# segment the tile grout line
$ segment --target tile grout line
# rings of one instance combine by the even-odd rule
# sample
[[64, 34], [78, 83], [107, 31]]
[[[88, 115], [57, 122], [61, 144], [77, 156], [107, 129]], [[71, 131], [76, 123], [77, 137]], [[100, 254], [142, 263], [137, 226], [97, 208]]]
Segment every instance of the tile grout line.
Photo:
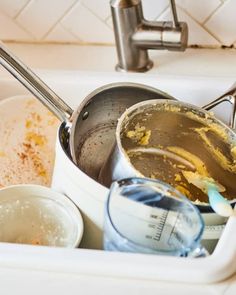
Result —
[[20, 15], [34, 0], [29, 0], [22, 8], [13, 19], [16, 24], [25, 32], [30, 36], [31, 36], [32, 40], [33, 41], [37, 41], [37, 37], [29, 31], [18, 22], [17, 19]]
[[75, 38], [77, 38], [75, 39], [79, 42], [83, 42], [84, 41], [79, 38], [81, 37], [79, 37], [71, 31], [65, 27], [61, 22], [60, 24], [63, 28], [65, 31], [66, 31]]
[[[163, 14], [165, 14], [168, 9], [170, 8], [169, 4], [162, 10], [163, 11], [159, 13], [158, 16], [156, 16], [154, 20], [157, 21], [159, 17], [160, 18]], [[177, 13], [178, 15], [178, 12]]]
[[34, 0], [29, 0], [25, 3], [26, 4], [21, 7], [21, 8], [16, 14], [13, 18], [15, 21], [19, 15], [24, 11], [22, 10], [26, 10], [24, 9]]
[[209, 34], [213, 37], [219, 42], [221, 46], [225, 44], [223, 44], [224, 42], [220, 41], [222, 40], [217, 37], [217, 35], [216, 37], [214, 33], [210, 31], [207, 27], [204, 26], [206, 25], [202, 25], [202, 28]]
[[[44, 45], [65, 45], [91, 46], [105, 46], [114, 47], [114, 43], [104, 42], [87, 42], [79, 40], [73, 41], [60, 41], [52, 40], [46, 41], [38, 40], [32, 41], [34, 40], [26, 40], [24, 39], [20, 40], [8, 39], [4, 39], [4, 42], [9, 43], [15, 44], [19, 44]], [[193, 49], [221, 49], [221, 45], [220, 44], [218, 45], [198, 45], [196, 48], [196, 45], [192, 45], [188, 46], [188, 48]], [[229, 48], [234, 50], [236, 49], [236, 45], [232, 44], [235, 45], [231, 48], [230, 46]], [[228, 48], [227, 46], [225, 47]]]
[[209, 13], [211, 14], [202, 22], [203, 27], [207, 21], [208, 22], [213, 15], [226, 4], [221, 2], [217, 7], [218, 8], [216, 8], [211, 12], [213, 13]]
[[102, 21], [105, 22], [105, 21], [111, 14], [110, 12], [109, 16], [105, 17], [105, 19], [103, 19], [98, 15], [96, 13], [95, 14], [93, 10], [86, 5], [86, 2], [85, 4], [83, 0], [81, 2], [82, 7], [83, 6], [91, 12], [91, 13]]
[[73, 41], [43, 41], [43, 42], [40, 40], [36, 41], [28, 40], [22, 40], [18, 41], [10, 39], [4, 39], [4, 42], [14, 44], [33, 45], [62, 45], [62, 46], [66, 45], [77, 46], [96, 46], [101, 47], [105, 46], [114, 47], [114, 44], [110, 43], [88, 42], [84, 42], [79, 40]]
[[14, 20], [14, 21], [17, 26], [18, 26], [32, 38], [32, 41], [36, 41], [37, 39], [37, 37], [36, 37], [29, 31], [19, 23], [18, 24], [17, 19]]
[[[79, 4], [81, 0], [75, 0], [71, 6], [66, 9], [61, 17], [58, 18], [58, 19], [51, 27], [40, 39], [40, 40], [44, 40], [60, 22], [61, 25], [61, 22], [66, 15], [78, 4]], [[63, 27], [65, 26], [62, 26], [67, 32], [71, 34], [71, 32], [67, 30], [67, 29]], [[74, 37], [76, 37], [73, 34], [71, 35]], [[77, 36], [76, 39], [79, 39]]]
[[[60, 24], [63, 28], [63, 29], [69, 33], [71, 35], [78, 41], [76, 42], [80, 42], [80, 43], [84, 41], [79, 38], [81, 37], [79, 37], [71, 31], [65, 27], [61, 21], [66, 17], [66, 15], [69, 11], [67, 13], [63, 15], [63, 16], [60, 20]], [[70, 10], [72, 10], [75, 6], [80, 4], [81, 6], [81, 0], [77, 1]]]
[[[90, 9], [90, 8], [85, 5], [83, 1], [81, 1], [81, 5], [85, 8], [94, 16], [100, 20], [104, 25], [110, 29], [111, 29], [110, 26], [108, 26], [104, 19], [100, 18], [95, 12], [94, 14], [94, 11]], [[110, 18], [108, 17], [112, 15], [111, 14], [107, 17], [108, 18]]]
[[[215, 37], [216, 40], [220, 40], [219, 41], [223, 47], [224, 43], [225, 42], [223, 42], [217, 37], [205, 26], [206, 22], [210, 20], [210, 19], [213, 15], [212, 13], [211, 15], [202, 25], [203, 28], [210, 34]], [[232, 0], [223, 0], [221, 4], [218, 8], [217, 10], [221, 9], [223, 7], [230, 1]], [[230, 46], [234, 46], [234, 45], [236, 41], [236, 40], [232, 42]], [[214, 14], [216, 11], [215, 9]]]
[[182, 7], [179, 8], [184, 11], [186, 15], [187, 15], [195, 22], [205, 31], [218, 42], [221, 43], [218, 45], [222, 45], [222, 43], [220, 39], [217, 38], [219, 37], [217, 37], [203, 25], [197, 20], [186, 10]]
[[[112, 16], [110, 15], [107, 17], [106, 17], [104, 21], [105, 23], [109, 28], [113, 30], [113, 23]], [[112, 26], [109, 25], [109, 21], [111, 18], [112, 22]]]
[[[35, 36], [30, 32], [19, 24], [16, 19], [16, 16], [12, 17], [5, 12], [3, 11], [1, 12], [5, 17], [9, 18], [9, 20], [17, 26], [27, 35], [28, 35], [28, 37], [34, 40], [35, 40]], [[18, 16], [24, 9], [32, 0], [29, 0], [17, 13], [16, 15]], [[14, 39], [16, 43], [17, 41], [18, 43], [17, 39]]]

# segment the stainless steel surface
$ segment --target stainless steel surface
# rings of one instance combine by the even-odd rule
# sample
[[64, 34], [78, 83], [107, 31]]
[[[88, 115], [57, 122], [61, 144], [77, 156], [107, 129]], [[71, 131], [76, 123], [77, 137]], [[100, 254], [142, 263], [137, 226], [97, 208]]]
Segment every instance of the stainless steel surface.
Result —
[[[174, 98], [157, 89], [144, 85], [133, 83], [114, 83], [102, 87], [89, 94], [77, 111], [79, 113], [74, 131], [71, 135], [74, 139], [74, 143], [76, 147], [75, 154], [73, 157], [77, 159], [77, 164], [80, 169], [95, 180], [97, 180], [100, 169], [110, 153], [110, 151], [115, 142], [115, 131], [118, 119], [127, 108], [141, 101], [152, 99], [172, 99]], [[65, 138], [60, 139], [65, 142]]]
[[[178, 184], [182, 184], [184, 188], [188, 188], [186, 181], [181, 177], [181, 182], [176, 180], [177, 175], [181, 176], [181, 166], [185, 166], [185, 169], [194, 171], [201, 162], [195, 161], [196, 157], [203, 162], [206, 169], [213, 178], [218, 180], [226, 189], [225, 196], [230, 199], [235, 199], [236, 193], [235, 183], [236, 179], [236, 168], [234, 155], [231, 151], [235, 146], [236, 135], [232, 130], [200, 108], [182, 102], [170, 101], [154, 100], [140, 103], [131, 107], [123, 114], [119, 120], [116, 131], [116, 143], [113, 147], [107, 160], [104, 164], [100, 172], [99, 181], [109, 187], [112, 181], [118, 180], [124, 178], [138, 176], [155, 177], [164, 181], [176, 187]], [[141, 127], [145, 126], [145, 130], [151, 130], [151, 135], [147, 144], [143, 145], [132, 140], [126, 136], [127, 132], [136, 128], [137, 124]], [[207, 202], [207, 197], [198, 189], [191, 185], [190, 188], [193, 194], [188, 197], [193, 200], [199, 199], [201, 201]], [[170, 147], [177, 147], [187, 152], [182, 154], [171, 150]], [[228, 169], [221, 165], [224, 159], [229, 163]], [[196, 130], [203, 130], [207, 140]], [[127, 151], [131, 152], [136, 156], [132, 158], [128, 155]]]
[[225, 93], [218, 98], [203, 107], [204, 109], [209, 110], [223, 103], [224, 102], [229, 102], [231, 105], [232, 103], [232, 110], [229, 125], [232, 129], [235, 129], [236, 127], [236, 83], [234, 83], [230, 89]]
[[124, 71], [144, 72], [152, 68], [153, 62], [149, 59], [147, 49], [165, 49], [177, 51], [183, 51], [187, 48], [188, 28], [186, 23], [178, 21], [175, 3], [174, 0], [170, 0], [173, 18], [173, 21], [167, 22], [148, 21], [144, 19], [141, 0], [111, 0], [110, 2], [112, 14], [118, 59], [117, 70]]
[[62, 121], [69, 121], [72, 115], [73, 111], [56, 93], [52, 90], [29, 68], [21, 61], [15, 56], [0, 42], [0, 64], [4, 67], [19, 81], [34, 95], [51, 111]]
[[170, 5], [172, 12], [173, 21], [173, 25], [174, 27], [178, 27], [179, 25], [179, 23], [176, 9], [175, 0], [170, 0]]

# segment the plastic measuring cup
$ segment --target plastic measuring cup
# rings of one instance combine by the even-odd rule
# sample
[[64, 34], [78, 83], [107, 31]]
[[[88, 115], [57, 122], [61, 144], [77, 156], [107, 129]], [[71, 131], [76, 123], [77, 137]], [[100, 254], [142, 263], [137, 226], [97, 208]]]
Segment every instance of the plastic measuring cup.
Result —
[[195, 257], [207, 255], [207, 251], [201, 246], [200, 242], [204, 227], [204, 222], [197, 208], [183, 195], [171, 186], [160, 181], [143, 178], [129, 178], [114, 182], [111, 187], [110, 192], [105, 207], [104, 232], [104, 249], [111, 251], [136, 252], [153, 254], [177, 256], [191, 256]]

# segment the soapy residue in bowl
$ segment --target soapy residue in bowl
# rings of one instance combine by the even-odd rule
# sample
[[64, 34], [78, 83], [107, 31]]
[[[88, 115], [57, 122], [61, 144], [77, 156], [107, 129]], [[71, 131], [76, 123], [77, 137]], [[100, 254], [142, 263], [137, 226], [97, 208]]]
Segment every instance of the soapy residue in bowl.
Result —
[[72, 233], [68, 229], [72, 228], [72, 220], [69, 215], [59, 202], [49, 199], [32, 195], [28, 197], [23, 197], [19, 199], [14, 196], [1, 202], [0, 209], [0, 225], [1, 229], [0, 234], [0, 241], [4, 242], [26, 244], [46, 246], [67, 246], [67, 244], [70, 240]]

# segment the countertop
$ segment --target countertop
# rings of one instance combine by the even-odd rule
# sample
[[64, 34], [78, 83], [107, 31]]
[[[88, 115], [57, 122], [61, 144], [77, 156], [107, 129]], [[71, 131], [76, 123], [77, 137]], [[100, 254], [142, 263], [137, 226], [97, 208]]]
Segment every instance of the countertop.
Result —
[[[142, 281], [122, 279], [114, 279], [95, 276], [89, 277], [73, 274], [65, 274], [15, 269], [0, 268], [1, 283], [0, 288], [1, 294], [36, 294], [64, 294], [70, 292], [70, 294], [109, 294], [153, 294], [217, 294], [232, 295], [236, 294], [236, 275], [223, 282], [209, 285], [203, 285], [181, 284], [170, 282]], [[111, 46], [91, 46], [44, 44], [20, 44], [8, 43], [9, 48], [29, 66], [36, 70], [90, 71], [101, 72], [114, 72], [114, 67], [117, 61], [115, 48]], [[154, 68], [146, 74], [148, 75], [160, 75], [208, 77], [236, 77], [236, 49], [189, 49], [184, 53], [161, 51], [151, 51], [150, 55], [154, 62]], [[1, 69], [0, 76], [5, 75], [9, 75], [5, 70]]]
[[[11, 51], [19, 57], [29, 66], [35, 69], [68, 70], [73, 70], [105, 72], [113, 72], [117, 61], [116, 50], [114, 46], [91, 46], [85, 45], [81, 46], [77, 45], [27, 44], [10, 43], [6, 45], [11, 49]], [[236, 49], [188, 49], [184, 52], [159, 51], [155, 50], [150, 51], [150, 57], [154, 62], [154, 66], [146, 75], [175, 75], [192, 76], [225, 77], [236, 77]]]

